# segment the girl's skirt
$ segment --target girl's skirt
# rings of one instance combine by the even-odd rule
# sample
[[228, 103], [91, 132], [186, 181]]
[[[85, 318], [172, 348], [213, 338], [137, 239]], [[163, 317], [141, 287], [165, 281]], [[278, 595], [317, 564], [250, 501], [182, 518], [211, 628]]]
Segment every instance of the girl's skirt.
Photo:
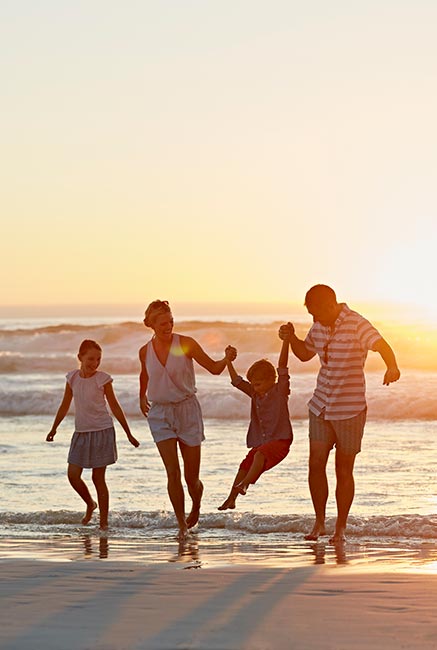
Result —
[[76, 465], [83, 468], [100, 468], [115, 463], [117, 459], [117, 453], [115, 431], [114, 427], [110, 427], [104, 430], [88, 432], [74, 432], [71, 441], [68, 459], [68, 463]]

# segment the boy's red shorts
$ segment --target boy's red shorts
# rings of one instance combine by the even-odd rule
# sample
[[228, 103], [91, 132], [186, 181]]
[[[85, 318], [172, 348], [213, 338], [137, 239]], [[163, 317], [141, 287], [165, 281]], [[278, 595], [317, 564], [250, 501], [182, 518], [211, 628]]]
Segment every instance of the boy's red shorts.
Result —
[[272, 468], [283, 460], [288, 455], [292, 439], [280, 439], [278, 440], [272, 440], [250, 450], [247, 455], [241, 463], [239, 469], [247, 471], [250, 469], [255, 455], [258, 450], [264, 456], [265, 460], [262, 472], [264, 472]]

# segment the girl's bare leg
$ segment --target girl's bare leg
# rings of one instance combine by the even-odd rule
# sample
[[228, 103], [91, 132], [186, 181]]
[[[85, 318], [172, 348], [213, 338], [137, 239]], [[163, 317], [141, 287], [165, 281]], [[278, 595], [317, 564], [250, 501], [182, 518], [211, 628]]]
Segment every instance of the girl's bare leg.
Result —
[[71, 463], [68, 466], [68, 478], [70, 483], [73, 488], [85, 502], [87, 506], [86, 512], [82, 520], [82, 524], [87, 524], [91, 520], [93, 512], [97, 506], [96, 502], [92, 498], [88, 488], [81, 477], [83, 468]]
[[236, 500], [240, 492], [235, 486], [242, 482], [246, 476], [247, 472], [245, 470], [239, 469], [235, 478], [230, 492], [228, 496], [222, 505], [217, 508], [220, 510], [235, 509], [236, 505]]
[[183, 459], [184, 465], [184, 476], [190, 496], [192, 500], [192, 509], [186, 520], [188, 528], [191, 528], [197, 524], [199, 518], [202, 495], [203, 495], [203, 485], [199, 478], [200, 469], [201, 449], [201, 445], [191, 447], [180, 441], [179, 445]]
[[98, 500], [100, 516], [100, 530], [107, 530], [108, 526], [109, 498], [109, 493], [105, 478], [106, 467], [102, 467], [100, 468], [94, 468], [92, 472], [92, 479], [96, 488]]
[[177, 443], [176, 439], [169, 439], [161, 442], [157, 443], [157, 447], [166, 469], [167, 475], [167, 484], [168, 494], [171, 502], [178, 522], [179, 528], [178, 538], [183, 539], [187, 536], [188, 528], [185, 517], [184, 494], [181, 478], [181, 474], [177, 450]]

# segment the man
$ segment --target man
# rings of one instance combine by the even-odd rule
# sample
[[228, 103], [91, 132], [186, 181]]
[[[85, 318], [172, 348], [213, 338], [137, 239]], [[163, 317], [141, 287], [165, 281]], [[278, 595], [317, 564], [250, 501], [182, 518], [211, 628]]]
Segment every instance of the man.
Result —
[[280, 337], [284, 339], [288, 331], [292, 352], [302, 361], [308, 361], [318, 353], [321, 364], [314, 393], [309, 403], [309, 431], [310, 447], [309, 470], [309, 485], [316, 518], [313, 528], [304, 539], [315, 540], [325, 533], [325, 513], [328, 494], [326, 467], [330, 451], [335, 446], [337, 520], [334, 534], [330, 540], [331, 544], [344, 541], [348, 514], [354, 498], [354, 482], [353, 471], [356, 454], [360, 452], [366, 414], [364, 364], [369, 350], [379, 352], [387, 367], [382, 384], [387, 385], [398, 380], [400, 374], [393, 351], [373, 325], [359, 314], [349, 309], [345, 303], [338, 303], [334, 289], [322, 284], [312, 287], [306, 294], [305, 305], [314, 322], [305, 339], [301, 340], [297, 337], [292, 324], [281, 326]]

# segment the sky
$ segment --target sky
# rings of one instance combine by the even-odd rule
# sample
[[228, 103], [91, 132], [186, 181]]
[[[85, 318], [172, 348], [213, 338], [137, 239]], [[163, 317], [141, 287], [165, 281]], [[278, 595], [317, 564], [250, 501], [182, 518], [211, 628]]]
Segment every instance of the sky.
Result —
[[437, 321], [434, 288], [436, 278], [437, 206], [437, 42], [435, 35], [437, 4], [432, 0], [300, 1], [215, 0], [111, 1], [21, 0], [3, 3], [0, 11], [2, 234], [0, 262], [0, 302], [2, 306], [147, 303], [156, 298], [190, 302], [302, 303], [307, 288], [319, 282], [332, 285], [342, 300], [408, 304], [430, 308]]

